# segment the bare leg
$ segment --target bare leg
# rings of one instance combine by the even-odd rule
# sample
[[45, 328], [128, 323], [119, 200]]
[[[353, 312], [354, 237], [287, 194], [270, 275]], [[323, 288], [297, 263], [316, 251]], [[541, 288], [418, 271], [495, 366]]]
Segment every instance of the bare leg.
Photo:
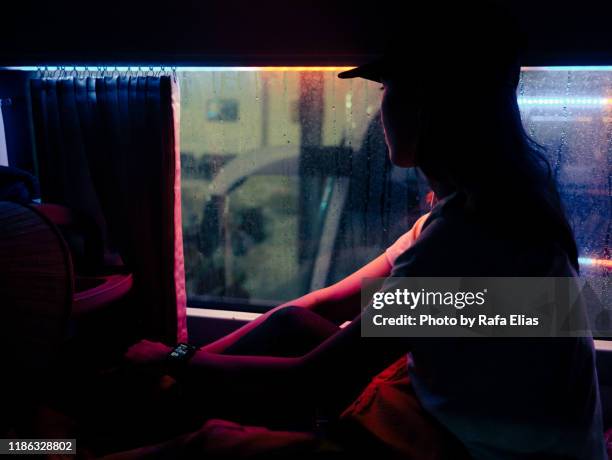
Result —
[[[247, 356], [289, 357], [297, 357], [305, 355], [338, 331], [338, 326], [306, 308], [301, 307], [287, 306], [270, 312], [257, 319], [254, 327], [244, 328], [223, 343], [223, 347], [216, 346], [217, 354]], [[219, 418], [226, 418], [252, 423], [270, 423], [274, 421], [294, 421], [300, 426], [313, 415], [313, 407], [307, 400], [310, 395], [298, 395], [299, 389], [295, 388], [296, 395], [288, 405], [287, 399], [270, 400], [264, 401], [259, 398], [232, 393], [231, 384], [216, 385], [215, 376], [210, 375], [210, 379], [198, 382], [193, 381], [185, 382], [191, 395], [189, 399], [191, 407], [200, 407], [207, 410], [208, 415]], [[218, 402], [223, 402], [219, 406], [215, 407]], [[218, 355], [219, 360], [224, 359]]]
[[[295, 397], [277, 397], [265, 399], [233, 389], [232, 381], [227, 382], [213, 373], [204, 375], [202, 379], [178, 378], [178, 385], [171, 391], [160, 391], [154, 376], [141, 375], [126, 369], [121, 374], [113, 376], [112, 381], [95, 391], [97, 396], [92, 412], [98, 414], [94, 420], [96, 438], [113, 437], [113, 431], [131, 433], [129, 438], [117, 439], [117, 447], [123, 449], [166, 439], [170, 436], [195, 429], [208, 418], [224, 418], [244, 423], [265, 424], [286, 428], [309, 428], [312, 419], [313, 408], [308, 399], [312, 393], [301, 394], [300, 388], [294, 387]], [[306, 308], [289, 306], [273, 310], [243, 328], [239, 334], [230, 334], [231, 338], [216, 346], [217, 352], [212, 355], [223, 361], [224, 355], [295, 356], [304, 355], [339, 330], [337, 326]], [[107, 419], [103, 414], [109, 414]]]
[[[288, 306], [280, 306], [271, 310], [229, 334], [210, 344], [204, 346], [201, 350], [213, 353], [226, 353], [226, 349], [231, 354], [263, 355], [267, 354], [268, 347], [264, 347], [261, 352], [254, 351], [260, 346], [264, 346], [262, 332], [264, 330], [270, 333], [275, 333], [276, 326], [281, 327], [288, 327], [301, 336], [320, 337], [319, 343], [338, 329], [336, 325], [304, 307]], [[262, 326], [260, 332], [254, 332]], [[307, 340], [310, 344], [312, 340]]]
[[232, 341], [228, 342], [222, 354], [245, 355], [274, 356], [282, 357], [303, 356], [339, 330], [338, 326], [307, 309], [300, 307], [288, 306], [276, 310], [269, 315], [255, 327], [249, 329], [233, 337]]

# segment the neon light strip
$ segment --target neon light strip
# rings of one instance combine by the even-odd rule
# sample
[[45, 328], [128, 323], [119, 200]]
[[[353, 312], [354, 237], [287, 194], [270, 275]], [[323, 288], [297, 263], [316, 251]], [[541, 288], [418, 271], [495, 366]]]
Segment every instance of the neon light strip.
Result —
[[583, 265], [592, 266], [598, 266], [612, 269], [612, 260], [604, 259], [589, 258], [585, 257], [579, 257], [578, 260], [579, 264]]
[[[129, 66], [101, 65], [103, 66], [93, 65], [89, 66], [77, 65], [48, 66], [48, 70], [54, 71], [61, 67], [66, 71], [95, 71], [100, 68], [106, 68], [106, 71], [112, 71], [116, 70], [121, 72], [140, 69], [146, 71], [175, 70], [179, 72], [192, 71], [198, 72], [201, 71], [342, 71], [354, 68], [354, 66], [260, 66], [256, 67], [224, 66], [176, 66], [168, 65], [164, 66], [158, 65], [140, 65], [137, 64]], [[612, 72], [612, 66], [525, 66], [520, 69], [525, 72], [536, 71], [579, 71], [594, 72], [605, 71]], [[7, 67], [4, 69], [11, 70], [36, 71], [46, 68], [42, 65], [40, 66], [23, 66]]]
[[525, 67], [521, 67], [521, 71], [561, 71], [565, 72], [572, 71], [586, 71], [590, 72], [599, 71], [612, 71], [612, 66], [527, 66]]
[[537, 105], [560, 106], [601, 106], [612, 105], [612, 98], [590, 97], [534, 97], [518, 97], [518, 101], [519, 105]]
[[354, 66], [341, 67], [335, 66], [275, 66], [253, 67], [233, 67], [229, 66], [219, 67], [210, 67], [200, 66], [194, 67], [174, 66], [151, 66], [147, 65], [119, 66], [110, 65], [102, 66], [67, 66], [32, 66], [6, 67], [7, 70], [35, 71], [49, 71], [51, 72], [64, 71], [68, 74], [75, 71], [80, 72], [95, 72], [104, 71], [110, 73], [117, 71], [120, 72], [132, 71], [153, 72], [166, 71], [187, 72], [299, 72], [306, 71], [311, 72], [315, 71], [338, 72], [352, 69]]

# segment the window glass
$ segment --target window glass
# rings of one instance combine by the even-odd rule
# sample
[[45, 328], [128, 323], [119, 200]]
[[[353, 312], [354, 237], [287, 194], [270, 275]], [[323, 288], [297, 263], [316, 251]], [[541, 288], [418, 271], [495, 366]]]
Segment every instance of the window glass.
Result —
[[[242, 303], [257, 311], [337, 281], [380, 254], [429, 209], [426, 182], [415, 170], [396, 168], [388, 161], [379, 114], [380, 85], [361, 79], [341, 80], [336, 77], [340, 69], [291, 69], [256, 68], [179, 72], [181, 91], [182, 198], [187, 290], [193, 305], [209, 302], [218, 305]], [[577, 237], [583, 271], [607, 274], [609, 260], [612, 129], [612, 70], [579, 68], [575, 69], [523, 69], [518, 96], [525, 126], [534, 139], [545, 146]]]
[[518, 95], [524, 124], [529, 134], [546, 149], [571, 224], [578, 244], [582, 274], [607, 274], [611, 267], [610, 240], [612, 217], [612, 70], [605, 68], [593, 69], [580, 67], [568, 69], [524, 69], [518, 91]]

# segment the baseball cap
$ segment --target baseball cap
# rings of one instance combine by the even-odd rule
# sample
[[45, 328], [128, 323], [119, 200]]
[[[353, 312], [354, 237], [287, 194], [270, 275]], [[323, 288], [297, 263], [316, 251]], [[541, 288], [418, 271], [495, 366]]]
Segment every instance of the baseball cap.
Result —
[[[386, 43], [383, 53], [375, 59], [357, 67], [337, 74], [340, 79], [362, 78], [381, 83], [384, 78], [396, 77], [427, 85], [453, 81], [458, 84], [473, 80], [475, 76], [490, 84], [507, 84], [516, 89], [520, 74], [520, 50], [525, 45], [513, 17], [494, 3], [481, 1], [477, 2], [458, 2], [453, 6], [438, 9], [430, 8], [421, 9], [410, 16], [397, 15], [389, 20]], [[472, 71], [479, 68], [479, 72]]]

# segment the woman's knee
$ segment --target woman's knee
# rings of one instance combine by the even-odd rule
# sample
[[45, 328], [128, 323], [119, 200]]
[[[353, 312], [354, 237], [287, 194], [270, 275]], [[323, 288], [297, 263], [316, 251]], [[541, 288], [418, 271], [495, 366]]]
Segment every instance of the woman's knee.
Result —
[[266, 325], [271, 328], [278, 334], [287, 336], [287, 339], [304, 340], [308, 343], [317, 343], [335, 333], [338, 329], [336, 325], [305, 307], [295, 306], [290, 305], [274, 311], [266, 321]]
[[306, 308], [292, 305], [288, 305], [273, 311], [271, 313], [266, 320], [274, 323], [287, 324], [294, 324], [302, 319], [307, 316], [309, 312]]

